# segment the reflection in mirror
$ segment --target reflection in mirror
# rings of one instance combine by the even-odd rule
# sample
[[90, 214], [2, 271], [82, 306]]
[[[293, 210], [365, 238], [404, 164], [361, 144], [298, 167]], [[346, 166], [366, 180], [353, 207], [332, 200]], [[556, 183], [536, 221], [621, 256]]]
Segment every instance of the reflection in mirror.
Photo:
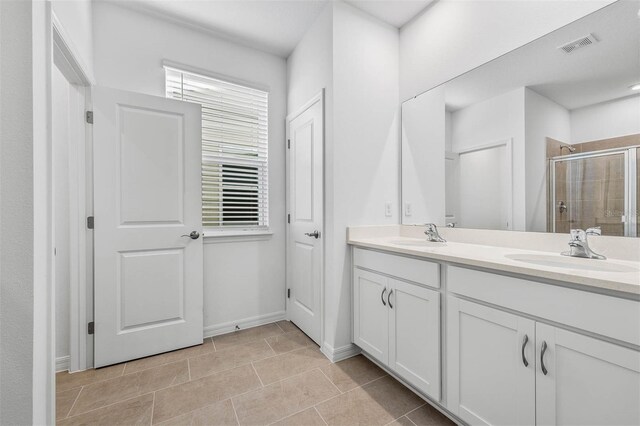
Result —
[[404, 224], [435, 223], [439, 225], [454, 223], [458, 227], [546, 232], [568, 232], [572, 228], [601, 227], [603, 235], [639, 236], [638, 203], [640, 196], [640, 26], [638, 1], [619, 1], [531, 43], [403, 103], [402, 108], [402, 195]]

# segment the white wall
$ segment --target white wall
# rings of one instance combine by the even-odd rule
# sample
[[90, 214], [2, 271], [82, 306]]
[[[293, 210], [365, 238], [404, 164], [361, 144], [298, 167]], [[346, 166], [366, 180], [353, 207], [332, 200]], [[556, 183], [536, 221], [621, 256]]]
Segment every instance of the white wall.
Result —
[[[351, 344], [350, 261], [346, 243], [346, 227], [362, 224], [374, 224], [397, 223], [399, 219], [399, 168], [398, 30], [344, 3], [336, 2], [327, 6], [288, 59], [288, 112], [293, 113], [321, 89], [325, 88], [325, 322], [325, 348], [338, 349]], [[386, 202], [392, 203], [393, 216], [385, 217]]]
[[333, 8], [328, 4], [307, 31], [287, 60], [287, 113], [291, 114], [296, 112], [322, 89], [325, 88], [325, 115], [332, 117], [333, 97], [332, 99], [333, 85]]
[[[393, 224], [399, 222], [399, 68], [399, 31], [342, 2], [336, 2], [334, 8], [333, 51], [334, 118], [333, 127], [333, 181], [329, 187], [333, 192], [333, 212], [332, 223], [328, 224], [335, 239], [327, 248], [327, 264], [325, 308], [325, 342], [337, 348], [351, 343], [351, 262], [346, 242], [346, 227], [370, 224]], [[386, 202], [392, 203], [392, 216], [385, 217]]]
[[513, 174], [513, 221], [512, 230], [525, 230], [526, 223], [525, 208], [525, 192], [518, 188], [525, 188], [525, 137], [524, 88], [519, 88], [506, 93], [472, 105], [452, 113], [452, 146], [454, 153], [470, 148], [505, 140], [511, 138], [512, 142]]
[[32, 2], [14, 1], [0, 1], [0, 237], [0, 424], [31, 424], [33, 420], [34, 343], [34, 253], [33, 106], [31, 94], [33, 86], [32, 45]]
[[571, 113], [571, 143], [574, 144], [603, 139], [640, 133], [640, 95], [629, 97], [572, 110]]
[[443, 0], [436, 2], [421, 15], [403, 27], [400, 34], [400, 99], [405, 100], [527, 43], [613, 2], [613, 0], [571, 1], [554, 0], [546, 1], [527, 0], [517, 1], [486, 0], [482, 1], [464, 1]]
[[445, 184], [445, 151], [447, 147], [447, 128], [450, 123], [450, 114], [445, 112], [444, 87], [438, 87], [422, 95], [402, 103], [402, 132], [401, 137], [402, 151], [402, 204], [401, 219], [403, 224], [417, 224], [434, 223], [439, 226], [445, 226]]
[[568, 143], [570, 139], [570, 117], [567, 109], [532, 90], [527, 88], [525, 92], [525, 132], [526, 184], [525, 188], [526, 196], [526, 231], [547, 232], [547, 179], [546, 138], [551, 138]]
[[56, 337], [56, 359], [70, 354], [70, 261], [70, 241], [69, 237], [70, 227], [69, 192], [69, 98], [70, 90], [69, 83], [55, 65], [52, 69], [52, 139], [53, 147], [52, 151], [54, 184], [54, 230], [55, 238], [54, 242], [56, 250], [55, 263]]
[[94, 63], [97, 83], [101, 85], [160, 96], [164, 96], [165, 75], [161, 62], [165, 59], [269, 87], [269, 189], [270, 225], [274, 233], [271, 237], [250, 241], [236, 239], [231, 242], [204, 241], [204, 319], [206, 332], [215, 332], [219, 327], [258, 317], [284, 315], [285, 301], [285, 190], [284, 122], [286, 107], [286, 64], [284, 59], [223, 40], [215, 38], [208, 34], [114, 5], [100, 2], [94, 4]]
[[92, 8], [93, 2], [90, 0], [52, 0], [52, 10], [62, 26], [68, 41], [72, 46], [73, 51], [77, 53], [79, 57], [77, 59], [86, 71], [93, 76], [93, 41], [92, 18]]

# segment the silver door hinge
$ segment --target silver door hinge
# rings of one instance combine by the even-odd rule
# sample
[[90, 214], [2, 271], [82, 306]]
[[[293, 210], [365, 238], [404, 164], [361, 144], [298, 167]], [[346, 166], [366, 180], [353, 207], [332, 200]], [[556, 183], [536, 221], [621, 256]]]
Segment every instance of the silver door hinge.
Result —
[[87, 228], [90, 229], [94, 229], [94, 218], [93, 216], [89, 216], [88, 218], [87, 216]]
[[290, 149], [290, 139], [288, 139], [287, 142], [287, 148]]
[[86, 121], [86, 123], [91, 124], [93, 124], [94, 120], [94, 116], [93, 111], [86, 111], [85, 117]]
[[93, 321], [88, 323], [87, 332], [89, 335], [93, 335], [94, 333], [94, 323]]
[[290, 298], [291, 290], [289, 289], [287, 289], [287, 298]]
[[290, 214], [287, 214], [287, 223], [290, 223]]

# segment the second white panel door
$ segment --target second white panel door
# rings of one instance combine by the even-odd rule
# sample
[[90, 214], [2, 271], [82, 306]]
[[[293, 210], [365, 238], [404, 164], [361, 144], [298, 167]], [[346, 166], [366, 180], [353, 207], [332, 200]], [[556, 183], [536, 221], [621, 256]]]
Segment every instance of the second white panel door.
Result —
[[321, 344], [321, 335], [322, 317], [321, 312], [323, 207], [323, 97], [320, 95], [299, 113], [287, 119], [287, 200], [289, 224], [287, 242], [287, 277], [288, 289], [287, 310], [288, 318], [317, 343]]

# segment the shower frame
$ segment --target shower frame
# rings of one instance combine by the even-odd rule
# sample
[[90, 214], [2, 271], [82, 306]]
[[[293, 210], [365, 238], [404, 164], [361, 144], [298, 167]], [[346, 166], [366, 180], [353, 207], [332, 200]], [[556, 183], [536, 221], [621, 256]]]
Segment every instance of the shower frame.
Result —
[[638, 162], [637, 152], [640, 148], [640, 144], [632, 146], [616, 148], [573, 154], [557, 156], [550, 158], [548, 164], [548, 172], [550, 177], [548, 187], [549, 194], [552, 202], [549, 208], [551, 223], [551, 232], [556, 232], [556, 213], [557, 209], [556, 190], [555, 186], [556, 180], [556, 164], [560, 162], [568, 162], [582, 159], [586, 159], [618, 154], [624, 154], [624, 192], [625, 196], [624, 209], [624, 236], [633, 237], [638, 236], [638, 225], [637, 184]]

